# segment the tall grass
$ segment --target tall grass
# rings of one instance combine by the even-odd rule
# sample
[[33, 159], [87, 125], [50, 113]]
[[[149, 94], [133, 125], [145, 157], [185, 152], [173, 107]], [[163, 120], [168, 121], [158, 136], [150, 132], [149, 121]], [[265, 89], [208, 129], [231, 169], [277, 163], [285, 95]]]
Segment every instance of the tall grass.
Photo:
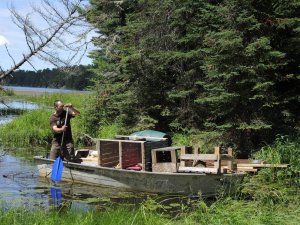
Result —
[[[18, 98], [23, 100], [37, 103], [41, 105], [41, 109], [28, 111], [14, 119], [13, 121], [7, 124], [0, 126], [0, 140], [2, 146], [15, 147], [43, 146], [45, 147], [50, 144], [52, 137], [52, 132], [50, 128], [49, 121], [49, 117], [54, 111], [53, 105], [54, 101], [59, 99], [66, 103], [72, 103], [79, 111], [83, 112], [85, 109], [85, 99], [88, 98], [88, 94], [84, 93], [52, 93], [50, 94], [46, 93], [42, 95], [36, 95], [14, 96], [14, 98]], [[75, 142], [79, 142], [80, 136], [84, 135], [82, 132], [84, 125], [84, 118], [78, 115], [78, 118], [72, 120], [72, 127], [73, 135]]]
[[273, 164], [287, 164], [290, 166], [286, 169], [280, 169], [274, 168], [266, 169], [261, 172], [261, 175], [264, 175], [264, 179], [267, 181], [277, 181], [286, 182], [287, 179], [292, 181], [299, 185], [300, 185], [300, 143], [299, 136], [292, 137], [284, 136], [278, 136], [274, 143], [271, 145], [263, 147], [260, 151], [255, 154], [255, 157], [261, 159], [266, 160], [266, 162]]
[[121, 129], [117, 123], [113, 124], [110, 124], [102, 125], [99, 129], [97, 133], [97, 137], [106, 138], [112, 138], [116, 135], [119, 134], [119, 133]]
[[6, 225], [15, 224], [21, 225], [26, 224], [54, 225], [58, 224], [91, 225], [101, 224], [105, 225], [116, 224], [128, 225], [135, 224], [139, 225], [182, 224], [208, 224], [230, 224], [234, 225], [277, 224], [285, 224], [294, 225], [299, 224], [300, 217], [299, 197], [288, 203], [280, 203], [276, 205], [266, 204], [260, 205], [255, 201], [236, 200], [229, 198], [225, 198], [217, 201], [209, 205], [203, 200], [194, 201], [194, 204], [189, 207], [181, 206], [186, 209], [176, 215], [171, 215], [161, 210], [156, 210], [163, 207], [149, 199], [138, 207], [134, 207], [120, 206], [85, 212], [72, 210], [68, 211], [52, 210], [48, 211], [40, 210], [35, 211], [23, 208], [11, 209], [0, 209], [0, 224]]
[[55, 100], [61, 100], [65, 103], [71, 103], [77, 107], [78, 109], [82, 109], [86, 106], [84, 104], [89, 95], [88, 93], [79, 93], [76, 92], [72, 93], [47, 93], [36, 95], [17, 95], [13, 96], [14, 99], [18, 98], [24, 100], [41, 104], [50, 108], [53, 109], [53, 104]]
[[171, 224], [168, 219], [162, 217], [158, 214], [151, 213], [143, 214], [143, 212], [139, 210], [135, 210], [124, 207], [120, 207], [116, 208], [111, 208], [104, 211], [103, 212], [99, 211], [82, 212], [78, 211], [58, 212], [46, 212], [41, 210], [39, 211], [31, 211], [24, 209], [18, 209], [6, 211], [2, 211], [0, 217], [0, 224], [5, 225], [17, 224], [20, 225], [24, 224], [57, 225], [67, 225], [71, 224], [76, 225], [88, 225], [105, 224], [109, 225], [114, 224], [118, 225], [145, 224], [162, 225], [167, 224]]
[[0, 131], [1, 135], [0, 137], [1, 145], [5, 146], [24, 147], [35, 145], [44, 145], [49, 143], [51, 139], [51, 132], [48, 120], [50, 111], [40, 110], [34, 110], [26, 112], [22, 115], [16, 118], [11, 122], [4, 125], [0, 126]]

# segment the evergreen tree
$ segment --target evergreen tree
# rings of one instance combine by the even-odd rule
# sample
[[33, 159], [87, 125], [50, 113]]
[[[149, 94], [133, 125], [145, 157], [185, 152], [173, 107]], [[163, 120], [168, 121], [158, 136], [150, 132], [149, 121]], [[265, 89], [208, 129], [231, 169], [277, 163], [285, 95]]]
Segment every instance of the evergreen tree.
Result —
[[[95, 45], [99, 47], [92, 55], [96, 66], [94, 70], [98, 77], [95, 81], [95, 88], [102, 97], [95, 101], [102, 102], [102, 117], [97, 119], [99, 124], [118, 122], [128, 131], [150, 128], [166, 131], [171, 130], [176, 132], [190, 130], [197, 132], [204, 131], [215, 131], [227, 142], [232, 142], [248, 153], [250, 149], [258, 147], [260, 142], [272, 140], [276, 134], [290, 132], [299, 126], [299, 47], [299, 4], [297, 0], [287, 1], [226, 0], [200, 1], [188, 0], [184, 1], [174, 0], [159, 1], [154, 0], [111, 1], [107, 0], [91, 0], [92, 7], [87, 19], [99, 29], [99, 37], [94, 39]], [[102, 93], [109, 93], [103, 97]], [[105, 98], [105, 104], [101, 101]]]

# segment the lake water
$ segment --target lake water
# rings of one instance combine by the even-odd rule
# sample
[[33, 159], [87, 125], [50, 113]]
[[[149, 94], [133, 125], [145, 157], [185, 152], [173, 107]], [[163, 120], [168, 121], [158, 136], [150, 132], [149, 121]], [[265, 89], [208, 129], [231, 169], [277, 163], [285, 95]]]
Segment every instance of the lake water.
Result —
[[0, 149], [0, 208], [26, 207], [27, 208], [42, 208], [47, 209], [60, 206], [68, 207], [68, 209], [93, 210], [93, 209], [109, 207], [119, 204], [130, 204], [134, 206], [140, 203], [151, 194], [146, 193], [134, 193], [106, 187], [100, 187], [78, 184], [74, 184], [61, 181], [55, 184], [45, 178], [39, 177], [37, 167], [32, 160], [32, 155], [37, 153], [27, 149], [10, 151], [8, 152]]
[[3, 88], [7, 90], [20, 91], [25, 91], [42, 92], [47, 92], [51, 93], [60, 92], [64, 93], [71, 92], [86, 92], [84, 91], [74, 90], [64, 89], [50, 88], [34, 87], [29, 87], [13, 86], [2, 86]]

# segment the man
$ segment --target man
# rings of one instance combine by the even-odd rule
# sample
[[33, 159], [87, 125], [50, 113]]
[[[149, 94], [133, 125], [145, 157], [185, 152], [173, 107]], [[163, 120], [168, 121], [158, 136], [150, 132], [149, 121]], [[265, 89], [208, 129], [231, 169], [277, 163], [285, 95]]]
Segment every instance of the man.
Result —
[[[50, 159], [54, 160], [60, 155], [68, 161], [73, 162], [80, 162], [75, 157], [74, 147], [71, 128], [70, 119], [81, 113], [71, 105], [73, 104], [68, 104], [64, 105], [64, 103], [60, 100], [56, 100], [54, 103], [55, 112], [51, 115], [49, 120], [51, 128], [53, 132], [53, 137], [51, 149], [50, 154]], [[67, 122], [65, 126], [65, 121], [68, 110]], [[67, 107], [67, 110], [63, 109]]]

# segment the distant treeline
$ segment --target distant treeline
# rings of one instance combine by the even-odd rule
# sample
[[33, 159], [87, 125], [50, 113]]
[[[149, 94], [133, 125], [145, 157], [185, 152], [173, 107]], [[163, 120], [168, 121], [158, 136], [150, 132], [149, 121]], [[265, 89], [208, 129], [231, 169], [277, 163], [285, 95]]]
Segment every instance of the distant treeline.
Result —
[[7, 81], [7, 85], [20, 86], [40, 87], [57, 88], [62, 88], [79, 90], [83, 90], [87, 88], [87, 87], [91, 85], [90, 79], [93, 77], [93, 73], [89, 71], [89, 67], [80, 65], [81, 66], [76, 66], [64, 69], [57, 68], [51, 69], [46, 69], [35, 71], [31, 71], [19, 70], [14, 73], [12, 78]]

